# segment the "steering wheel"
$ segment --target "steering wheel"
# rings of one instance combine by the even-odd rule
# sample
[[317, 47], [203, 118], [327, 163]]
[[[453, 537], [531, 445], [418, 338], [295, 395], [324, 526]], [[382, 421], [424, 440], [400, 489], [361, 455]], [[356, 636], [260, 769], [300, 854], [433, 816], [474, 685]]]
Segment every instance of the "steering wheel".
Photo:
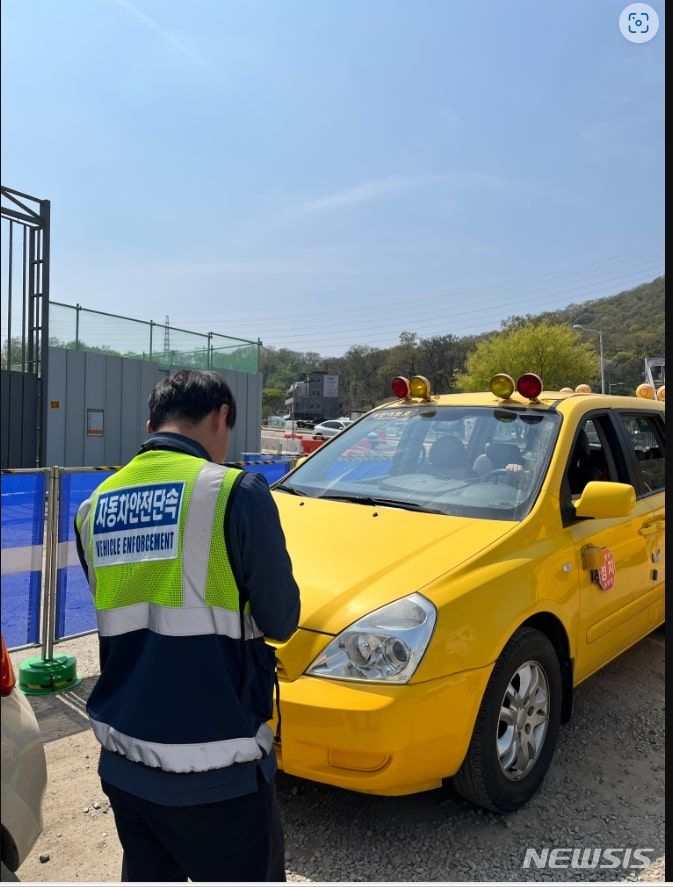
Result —
[[492, 479], [497, 483], [500, 478], [504, 477], [508, 479], [512, 477], [512, 473], [506, 469], [500, 468], [498, 469], [493, 469], [486, 475], [482, 478], [482, 482], [484, 480], [488, 481]]
[[486, 474], [468, 479], [464, 484], [465, 487], [471, 486], [476, 484], [488, 482], [492, 480], [498, 482], [499, 478], [505, 477], [508, 481], [511, 477], [513, 473], [504, 469], [493, 469]]

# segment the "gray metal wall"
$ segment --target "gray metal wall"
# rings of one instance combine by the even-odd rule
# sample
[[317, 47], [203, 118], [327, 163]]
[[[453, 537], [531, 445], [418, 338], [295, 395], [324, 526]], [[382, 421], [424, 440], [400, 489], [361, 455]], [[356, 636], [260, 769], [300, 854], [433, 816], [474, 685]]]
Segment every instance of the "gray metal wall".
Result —
[[[151, 362], [81, 351], [49, 348], [47, 447], [45, 465], [69, 466], [119, 465], [126, 462], [135, 455], [145, 435], [148, 397], [156, 382], [167, 375], [168, 371], [159, 369]], [[237, 423], [231, 438], [228, 461], [240, 461], [243, 452], [259, 452], [261, 420], [262, 375], [219, 370], [231, 388], [237, 404]], [[87, 435], [87, 410], [104, 410], [104, 432], [102, 436]]]
[[37, 411], [38, 377], [32, 373], [0, 370], [0, 468], [32, 468], [36, 466], [37, 458]]

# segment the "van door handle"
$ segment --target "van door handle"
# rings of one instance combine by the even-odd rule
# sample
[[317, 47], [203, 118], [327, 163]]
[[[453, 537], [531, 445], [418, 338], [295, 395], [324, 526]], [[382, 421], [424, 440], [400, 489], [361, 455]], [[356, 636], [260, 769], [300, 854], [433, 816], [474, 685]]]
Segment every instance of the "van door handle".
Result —
[[665, 520], [656, 520], [642, 526], [639, 531], [640, 535], [645, 536], [651, 536], [656, 534], [665, 530]]

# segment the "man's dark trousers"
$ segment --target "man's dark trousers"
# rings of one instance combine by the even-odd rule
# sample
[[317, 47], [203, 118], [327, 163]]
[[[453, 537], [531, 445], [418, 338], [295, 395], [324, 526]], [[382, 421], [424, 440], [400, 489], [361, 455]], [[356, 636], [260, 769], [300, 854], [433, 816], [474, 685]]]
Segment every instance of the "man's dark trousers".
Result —
[[285, 881], [284, 842], [273, 778], [269, 783], [258, 775], [258, 789], [255, 793], [209, 804], [175, 807], [159, 805], [139, 798], [103, 782], [103, 789], [109, 798], [124, 853], [122, 881], [223, 881], [242, 882]]

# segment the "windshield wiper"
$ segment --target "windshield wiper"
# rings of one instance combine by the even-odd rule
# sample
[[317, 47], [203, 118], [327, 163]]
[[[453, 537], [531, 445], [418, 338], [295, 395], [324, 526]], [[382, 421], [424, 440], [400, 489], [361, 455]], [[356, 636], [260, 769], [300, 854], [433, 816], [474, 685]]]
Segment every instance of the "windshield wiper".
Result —
[[287, 492], [293, 495], [307, 497], [310, 495], [308, 493], [297, 488], [289, 486], [282, 483], [274, 485], [273, 490], [279, 490]]
[[421, 505], [415, 502], [380, 497], [362, 496], [353, 496], [337, 494], [322, 494], [316, 498], [335, 500], [367, 505], [372, 506], [384, 506], [398, 508], [435, 514], [446, 514], [443, 511]]

